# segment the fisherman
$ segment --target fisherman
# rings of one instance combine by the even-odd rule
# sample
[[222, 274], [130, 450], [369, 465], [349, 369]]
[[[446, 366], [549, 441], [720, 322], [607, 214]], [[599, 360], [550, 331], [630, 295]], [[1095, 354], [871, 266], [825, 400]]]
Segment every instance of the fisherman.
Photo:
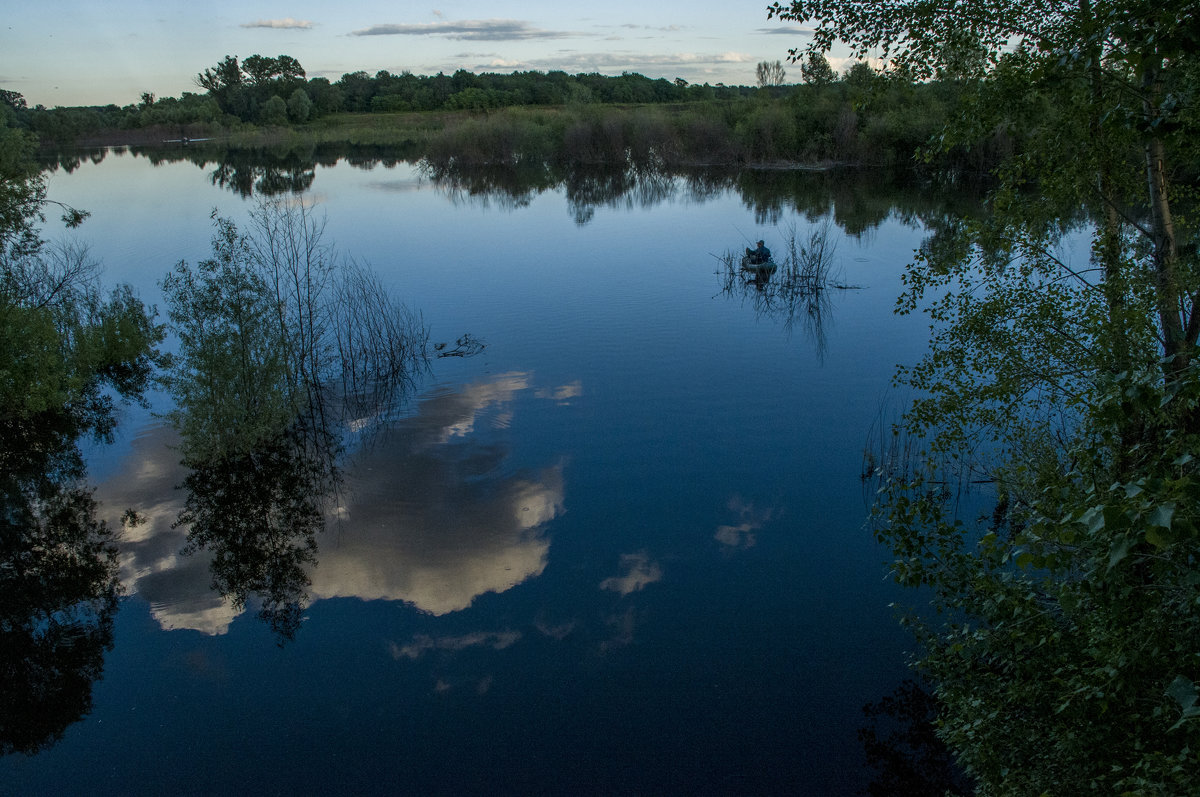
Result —
[[753, 250], [746, 248], [746, 256], [751, 264], [764, 264], [770, 261], [771, 257], [771, 253], [769, 249], [765, 247], [763, 239], [757, 242], [757, 248]]

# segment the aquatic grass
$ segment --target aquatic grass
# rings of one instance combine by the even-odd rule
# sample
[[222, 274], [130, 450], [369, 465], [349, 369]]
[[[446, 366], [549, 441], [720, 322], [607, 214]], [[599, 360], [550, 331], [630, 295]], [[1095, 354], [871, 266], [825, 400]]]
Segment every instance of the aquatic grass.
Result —
[[843, 290], [855, 288], [838, 279], [834, 271], [836, 248], [832, 225], [827, 218], [824, 223], [813, 228], [806, 238], [802, 238], [795, 227], [790, 227], [781, 250], [783, 255], [772, 259], [774, 270], [748, 267], [741, 252], [727, 252], [719, 257], [722, 294], [741, 297], [751, 302], [757, 316], [780, 320], [788, 334], [799, 323], [814, 344], [819, 355], [823, 355], [827, 341], [827, 331], [831, 310], [830, 290]]

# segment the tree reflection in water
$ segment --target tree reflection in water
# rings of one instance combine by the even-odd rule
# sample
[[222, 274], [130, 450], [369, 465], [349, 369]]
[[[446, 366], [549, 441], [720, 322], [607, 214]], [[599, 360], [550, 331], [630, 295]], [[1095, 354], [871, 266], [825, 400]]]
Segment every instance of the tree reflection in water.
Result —
[[[938, 186], [936, 191], [910, 170], [887, 172], [816, 168], [746, 168], [716, 165], [668, 166], [653, 149], [610, 159], [557, 162], [534, 152], [500, 163], [463, 163], [452, 158], [422, 159], [418, 148], [330, 143], [286, 145], [239, 151], [212, 141], [183, 148], [129, 148], [130, 152], [155, 164], [188, 160], [208, 172], [210, 181], [243, 197], [298, 195], [314, 188], [319, 165], [331, 167], [341, 161], [363, 170], [413, 165], [455, 204], [475, 203], [506, 208], [522, 208], [543, 192], [562, 191], [577, 225], [590, 224], [598, 208], [647, 208], [667, 202], [702, 202], [728, 192], [737, 192], [759, 225], [776, 226], [790, 213], [800, 214], [813, 221], [829, 216], [847, 236], [863, 235], [893, 217], [935, 228], [949, 220], [979, 215], [983, 187], [975, 185]], [[73, 171], [86, 159], [100, 163], [109, 150], [59, 152], [49, 168]]]
[[163, 282], [172, 324], [180, 339], [180, 352], [166, 380], [178, 407], [169, 416], [179, 434], [187, 497], [176, 524], [188, 527], [187, 552], [211, 551], [213, 586], [241, 610], [252, 597], [260, 602], [259, 614], [284, 641], [295, 637], [308, 599], [309, 567], [315, 563], [317, 536], [339, 497], [341, 438], [345, 430], [385, 416], [398, 405], [427, 361], [428, 335], [419, 318], [389, 297], [369, 270], [340, 258], [323, 241], [323, 222], [304, 204], [266, 201], [252, 213], [252, 231], [244, 236], [229, 220], [217, 219], [212, 258], [192, 267], [182, 262]]
[[[161, 329], [129, 286], [119, 286], [106, 297], [100, 289], [99, 267], [84, 247], [51, 243], [41, 238], [46, 208], [45, 181], [27, 158], [31, 148], [20, 132], [0, 125], [0, 300], [0, 506], [0, 754], [39, 752], [59, 740], [68, 726], [90, 713], [92, 685], [102, 674], [105, 652], [111, 647], [118, 592], [116, 553], [109, 528], [98, 517], [77, 440], [87, 434], [99, 442], [109, 442], [116, 423], [115, 399], [140, 400], [157, 360]], [[77, 226], [87, 215], [64, 205], [66, 226]]]
[[85, 472], [75, 440], [84, 431], [67, 411], [49, 411], [25, 420], [4, 419], [0, 433], [0, 619], [0, 755], [16, 752], [32, 754], [56, 744], [67, 727], [90, 713], [92, 685], [102, 674], [105, 652], [112, 647], [114, 615], [118, 596], [116, 553], [108, 527], [96, 517], [96, 503], [81, 481]]
[[894, 797], [898, 795], [941, 795], [956, 797], [974, 794], [974, 789], [970, 781], [956, 764], [949, 750], [936, 733], [938, 706], [937, 698], [909, 679], [887, 696], [862, 708], [869, 723], [858, 730], [858, 736], [873, 774], [867, 793], [873, 797]]
[[772, 267], [749, 265], [740, 253], [727, 253], [719, 258], [720, 264], [717, 273], [721, 281], [721, 295], [738, 298], [753, 305], [756, 316], [780, 321], [790, 335], [798, 321], [821, 357], [827, 346], [827, 329], [832, 313], [831, 290], [850, 290], [856, 287], [842, 283], [832, 272], [835, 252], [831, 224], [827, 221], [811, 231], [806, 241], [799, 241], [795, 228], [790, 233], [782, 254], [775, 256]]

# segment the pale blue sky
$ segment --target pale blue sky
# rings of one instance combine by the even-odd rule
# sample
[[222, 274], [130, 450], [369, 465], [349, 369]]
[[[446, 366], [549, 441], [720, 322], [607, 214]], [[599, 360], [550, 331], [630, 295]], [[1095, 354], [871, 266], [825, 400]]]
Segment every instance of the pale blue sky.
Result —
[[105, 3], [95, 0], [9, 0], [0, 27], [0, 88], [21, 92], [31, 105], [130, 104], [146, 91], [165, 97], [199, 90], [192, 81], [196, 74], [227, 56], [290, 54], [301, 62], [309, 77], [326, 76], [334, 80], [350, 70], [432, 73], [460, 70], [502, 72], [561, 69], [569, 72], [636, 73], [698, 82], [754, 85], [756, 64], [763, 60], [784, 60], [791, 79], [799, 77], [799, 68], [786, 64], [787, 49], [808, 43], [801, 28], [766, 19], [767, 0], [698, 3], [675, 0], [620, 0], [588, 4], [542, 0], [458, 0], [450, 4], [350, 0], [334, 3], [305, 0], [200, 0], [186, 3], [140, 0]]

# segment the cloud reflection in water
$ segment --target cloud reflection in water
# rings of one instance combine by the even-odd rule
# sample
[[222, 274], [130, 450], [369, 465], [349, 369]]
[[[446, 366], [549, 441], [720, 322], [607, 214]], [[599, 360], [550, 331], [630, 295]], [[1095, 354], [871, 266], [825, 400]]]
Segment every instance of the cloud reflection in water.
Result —
[[662, 576], [661, 568], [657, 562], [652, 561], [646, 551], [641, 551], [631, 554], [625, 554], [621, 556], [621, 564], [624, 574], [618, 577], [611, 577], [601, 581], [600, 588], [606, 590], [614, 591], [624, 596], [640, 590], [647, 585], [661, 580]]
[[[457, 388], [435, 391], [418, 403], [414, 414], [377, 430], [368, 447], [353, 455], [346, 468], [346, 493], [325, 533], [319, 537], [318, 566], [311, 572], [311, 598], [350, 597], [403, 601], [437, 616], [468, 607], [480, 594], [505, 591], [543, 572], [551, 545], [544, 526], [563, 511], [562, 464], [523, 474], [506, 473], [507, 445], [483, 442], [475, 432], [489, 411], [493, 427], [504, 427], [515, 396], [531, 387], [528, 374], [511, 373]], [[154, 427], [136, 439], [121, 471], [98, 489], [97, 496], [114, 518], [128, 507], [136, 508], [143, 522], [126, 528], [121, 544], [122, 579], [128, 590], [149, 600], [155, 618], [164, 629], [189, 628], [211, 634], [224, 633], [238, 612], [211, 588], [206, 552], [184, 557], [179, 553], [186, 541], [186, 528], [172, 528], [185, 496], [173, 487], [184, 480], [170, 428]], [[544, 390], [547, 399], [576, 391], [576, 387]]]

